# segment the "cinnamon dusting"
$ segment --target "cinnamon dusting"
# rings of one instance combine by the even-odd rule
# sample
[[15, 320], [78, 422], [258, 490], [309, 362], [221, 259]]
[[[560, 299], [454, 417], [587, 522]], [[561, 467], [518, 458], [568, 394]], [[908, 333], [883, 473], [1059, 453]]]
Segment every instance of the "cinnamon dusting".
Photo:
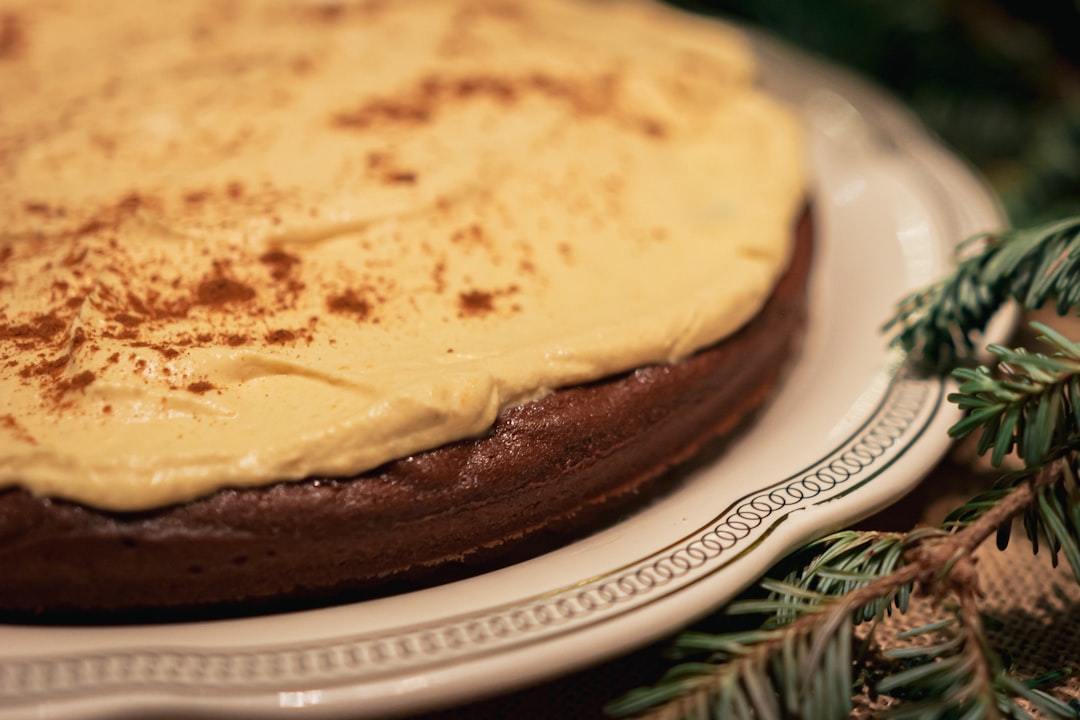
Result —
[[344, 314], [350, 314], [358, 320], [363, 320], [368, 317], [372, 309], [371, 304], [354, 290], [348, 289], [343, 293], [326, 297], [326, 307], [331, 313]]
[[94, 382], [96, 378], [96, 374], [93, 371], [87, 370], [68, 378], [56, 382], [53, 388], [53, 396], [57, 399], [61, 399], [63, 395], [73, 392], [84, 392], [85, 388]]
[[272, 330], [267, 333], [264, 338], [267, 343], [271, 345], [283, 345], [292, 343], [296, 341], [302, 340], [308, 344], [314, 342], [313, 324], [306, 328], [293, 329], [281, 328]]
[[607, 116], [629, 129], [658, 140], [666, 136], [667, 130], [661, 121], [622, 111], [618, 101], [618, 77], [609, 73], [588, 77], [561, 77], [538, 71], [526, 75], [505, 77], [493, 74], [474, 74], [448, 77], [429, 75], [392, 96], [369, 99], [350, 109], [339, 110], [331, 116], [331, 126], [343, 130], [366, 130], [381, 126], [409, 127], [429, 124], [454, 103], [485, 101], [508, 107], [526, 96], [538, 96], [560, 105], [578, 116]]
[[272, 250], [263, 254], [258, 258], [260, 262], [269, 267], [271, 271], [271, 276], [276, 280], [282, 280], [288, 277], [295, 267], [301, 263], [300, 258], [296, 256], [280, 250]]
[[459, 313], [459, 317], [474, 317], [484, 315], [494, 310], [494, 295], [489, 292], [475, 290], [460, 293], [458, 299]]
[[0, 416], [0, 428], [6, 429], [10, 435], [14, 436], [16, 440], [32, 445], [38, 445], [37, 441], [17, 420], [13, 415], [8, 414]]
[[219, 307], [227, 304], [247, 302], [255, 298], [256, 294], [254, 289], [245, 284], [230, 278], [219, 275], [206, 278], [198, 284], [195, 294], [195, 303], [202, 306]]
[[118, 313], [112, 316], [112, 320], [130, 328], [138, 326], [143, 322], [143, 318], [124, 312]]
[[28, 322], [17, 324], [0, 323], [0, 340], [23, 340], [43, 342], [47, 343], [68, 328], [68, 322], [60, 318], [53, 311], [30, 318]]
[[19, 56], [27, 45], [27, 38], [21, 18], [13, 12], [8, 12], [0, 16], [0, 61], [13, 60]]
[[27, 364], [23, 366], [19, 373], [20, 377], [25, 378], [40, 376], [57, 376], [66, 368], [70, 360], [67, 354], [48, 359], [41, 359], [36, 363]]

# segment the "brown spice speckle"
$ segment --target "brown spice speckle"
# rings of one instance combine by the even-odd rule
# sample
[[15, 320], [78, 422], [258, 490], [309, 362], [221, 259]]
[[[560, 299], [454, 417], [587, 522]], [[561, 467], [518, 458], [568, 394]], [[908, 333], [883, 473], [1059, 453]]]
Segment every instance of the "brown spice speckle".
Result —
[[502, 76], [491, 74], [472, 74], [456, 77], [429, 76], [391, 96], [368, 99], [354, 108], [339, 111], [330, 118], [332, 126], [344, 130], [365, 130], [376, 125], [392, 125], [412, 127], [429, 123], [450, 103], [483, 100], [509, 106], [525, 95], [542, 97], [561, 106], [570, 112], [585, 117], [606, 117], [625, 128], [655, 140], [667, 138], [669, 128], [654, 118], [638, 116], [621, 107], [618, 100], [619, 77], [613, 74], [602, 74], [589, 78], [561, 77], [537, 72], [519, 76]]
[[15, 59], [27, 45], [26, 33], [21, 20], [15, 13], [9, 12], [0, 16], [0, 61]]
[[23, 442], [33, 445], [38, 445], [36, 440], [16, 419], [13, 415], [8, 414], [0, 416], [0, 427], [4, 428], [17, 439]]
[[258, 259], [260, 262], [270, 268], [271, 276], [276, 280], [283, 280], [292, 272], [293, 268], [301, 262], [299, 257], [280, 250], [272, 250], [262, 254]]
[[66, 393], [72, 391], [82, 391], [96, 380], [96, 374], [90, 370], [86, 370], [77, 374], [66, 380], [57, 383], [56, 389], [59, 394]]
[[639, 126], [642, 133], [649, 137], [658, 139], [662, 139], [666, 137], [668, 133], [667, 128], [659, 121], [649, 118], [642, 118], [639, 122]]
[[468, 317], [472, 317], [484, 315], [494, 310], [494, 296], [491, 292], [475, 291], [463, 292], [459, 294], [459, 316]]
[[0, 324], [0, 339], [17, 340], [28, 340], [47, 341], [51, 340], [59, 333], [66, 329], [67, 323], [51, 312], [46, 314], [36, 316], [28, 322], [17, 325]]
[[195, 304], [207, 306], [218, 306], [231, 303], [251, 301], [257, 293], [249, 286], [232, 279], [218, 276], [205, 279], [197, 286]]
[[38, 362], [34, 364], [24, 366], [19, 373], [20, 377], [27, 378], [35, 376], [58, 375], [67, 365], [69, 361], [69, 357], [65, 354], [51, 359], [42, 359]]
[[140, 325], [143, 321], [141, 317], [128, 313], [119, 313], [111, 317], [113, 321], [117, 322], [126, 327], [134, 327]]
[[25, 211], [30, 214], [49, 216], [52, 214], [50, 207], [47, 203], [36, 201], [25, 201], [23, 205]]
[[292, 331], [285, 329], [277, 329], [267, 333], [265, 338], [268, 343], [277, 345], [289, 343], [295, 340], [295, 335]]
[[440, 295], [444, 293], [446, 286], [446, 279], [445, 279], [447, 268], [445, 260], [440, 260], [435, 265], [432, 271], [432, 280], [434, 284], [436, 293]]
[[352, 288], [339, 295], [329, 296], [325, 299], [327, 307], [330, 312], [341, 314], [350, 314], [354, 316], [359, 320], [363, 320], [367, 318], [371, 311], [371, 306], [369, 302], [358, 294]]

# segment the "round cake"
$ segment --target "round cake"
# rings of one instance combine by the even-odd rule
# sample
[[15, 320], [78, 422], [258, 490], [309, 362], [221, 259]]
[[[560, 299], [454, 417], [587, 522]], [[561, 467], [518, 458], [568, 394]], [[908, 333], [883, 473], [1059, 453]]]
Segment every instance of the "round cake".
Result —
[[424, 0], [397, 2], [80, 3], [9, 3], [0, 63], [17, 70], [0, 76], [6, 102], [0, 110], [0, 398], [0, 611], [32, 614], [250, 608], [303, 599], [325, 600], [497, 548], [624, 499], [738, 424], [767, 397], [789, 359], [803, 322], [810, 237], [797, 121], [755, 86], [752, 55], [733, 30], [649, 2]]

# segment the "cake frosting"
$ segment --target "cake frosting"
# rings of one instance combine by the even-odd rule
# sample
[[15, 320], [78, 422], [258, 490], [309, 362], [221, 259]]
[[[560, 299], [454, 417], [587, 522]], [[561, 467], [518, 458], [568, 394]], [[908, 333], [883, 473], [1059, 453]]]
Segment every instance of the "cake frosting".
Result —
[[675, 361], [734, 332], [758, 311], [787, 264], [792, 226], [804, 200], [799, 129], [791, 114], [756, 88], [752, 56], [737, 32], [652, 3], [595, 0], [356, 2], [5, 2], [0, 4], [0, 301], [0, 484], [109, 510], [142, 510], [191, 500], [217, 490], [311, 477], [349, 475], [489, 429], [499, 412], [553, 390], [650, 363]]

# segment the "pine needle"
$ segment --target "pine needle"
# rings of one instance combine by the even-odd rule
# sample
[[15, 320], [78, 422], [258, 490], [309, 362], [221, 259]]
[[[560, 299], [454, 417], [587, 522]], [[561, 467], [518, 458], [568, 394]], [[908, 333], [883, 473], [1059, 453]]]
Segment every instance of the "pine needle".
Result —
[[1080, 299], [1074, 289], [1080, 287], [1080, 216], [1027, 229], [1015, 229], [973, 238], [960, 249], [982, 247], [980, 251], [960, 261], [955, 271], [944, 279], [903, 299], [898, 305], [894, 316], [882, 329], [895, 333], [893, 344], [903, 348], [915, 365], [929, 372], [946, 372], [973, 360], [979, 334], [983, 332], [996, 312], [1012, 299], [1027, 309], [1038, 309], [1051, 302], [1060, 316], [1074, 309]]

